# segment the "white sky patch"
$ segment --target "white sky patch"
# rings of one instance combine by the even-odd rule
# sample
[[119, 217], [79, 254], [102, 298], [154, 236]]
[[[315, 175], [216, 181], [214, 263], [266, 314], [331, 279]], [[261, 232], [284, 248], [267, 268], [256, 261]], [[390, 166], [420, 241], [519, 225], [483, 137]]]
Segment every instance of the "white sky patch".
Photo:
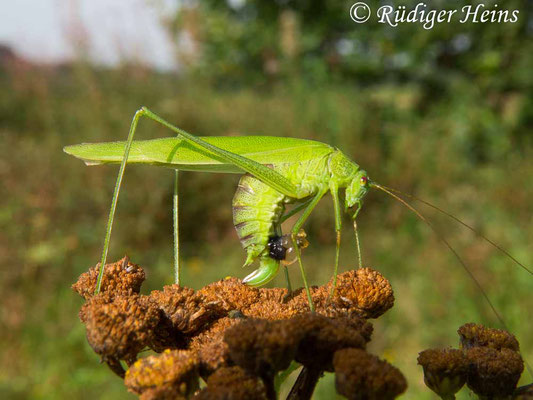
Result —
[[161, 22], [161, 15], [172, 15], [177, 9], [176, 1], [170, 0], [17, 0], [0, 0], [0, 43], [10, 46], [20, 55], [37, 62], [53, 63], [69, 60], [80, 54], [77, 44], [82, 43], [91, 61], [98, 64], [115, 65], [124, 60], [137, 61], [161, 70], [172, 70], [177, 68], [176, 54], [173, 42]]

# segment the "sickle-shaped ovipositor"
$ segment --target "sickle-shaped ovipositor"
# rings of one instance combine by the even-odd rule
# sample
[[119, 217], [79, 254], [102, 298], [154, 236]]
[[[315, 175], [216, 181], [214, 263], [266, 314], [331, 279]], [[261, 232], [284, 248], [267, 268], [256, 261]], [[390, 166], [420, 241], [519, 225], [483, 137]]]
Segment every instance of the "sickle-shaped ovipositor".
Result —
[[280, 261], [274, 259], [268, 256], [263, 256], [259, 258], [260, 267], [254, 271], [243, 279], [243, 283], [245, 283], [250, 286], [255, 287], [264, 285], [273, 279], [277, 275], [280, 265]]

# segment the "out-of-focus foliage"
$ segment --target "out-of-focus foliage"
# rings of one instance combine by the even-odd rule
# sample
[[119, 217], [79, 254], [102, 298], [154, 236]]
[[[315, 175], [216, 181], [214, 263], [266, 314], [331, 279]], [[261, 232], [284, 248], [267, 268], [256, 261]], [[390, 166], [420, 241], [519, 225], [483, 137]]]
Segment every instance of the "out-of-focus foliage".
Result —
[[[482, 88], [507, 90], [533, 84], [533, 76], [529, 73], [533, 49], [531, 41], [524, 41], [531, 33], [531, 3], [526, 0], [509, 0], [494, 9], [494, 2], [488, 2], [482, 10], [519, 10], [520, 14], [517, 23], [461, 23], [463, 7], [467, 5], [477, 6], [478, 2], [462, 0], [452, 2], [432, 1], [423, 10], [458, 10], [449, 23], [437, 23], [430, 29], [423, 29], [421, 23], [400, 23], [396, 28], [377, 21], [376, 10], [387, 3], [373, 0], [366, 2], [374, 13], [366, 23], [357, 24], [349, 18], [349, 8], [356, 1], [336, 0], [230, 0], [187, 1], [179, 12], [173, 28], [196, 45], [195, 66], [220, 83], [244, 84], [262, 82], [269, 79], [283, 80], [294, 76], [313, 82], [347, 81], [362, 84], [371, 84], [384, 81], [429, 83], [441, 89], [450, 90], [447, 83], [457, 77], [472, 79]], [[406, 6], [406, 11], [413, 10], [420, 1], [409, 0], [389, 4]]]
[[[278, 84], [285, 85], [294, 80], [302, 81], [311, 86], [331, 83], [362, 86], [381, 85], [385, 82], [395, 85], [416, 85], [421, 99], [421, 111], [425, 111], [433, 102], [444, 101], [451, 96], [461, 97], [458, 92], [464, 90], [469, 97], [489, 97], [495, 108], [513, 108], [533, 101], [530, 95], [514, 97], [511, 93], [522, 92], [525, 88], [533, 89], [533, 5], [526, 0], [511, 0], [496, 6], [489, 1], [482, 10], [520, 11], [517, 23], [461, 23], [463, 6], [479, 4], [464, 0], [450, 2], [433, 0], [424, 10], [458, 10], [449, 23], [435, 23], [431, 29], [424, 29], [421, 23], [400, 23], [396, 28], [377, 21], [376, 10], [385, 3], [378, 1], [367, 1], [373, 13], [367, 23], [357, 24], [349, 18], [349, 10], [354, 1], [338, 0], [277, 0], [215, 0], [195, 1], [185, 2], [171, 26], [185, 49], [181, 54], [197, 79], [206, 79], [215, 86], [238, 87], [249, 85], [262, 89]], [[480, 131], [472, 137], [471, 146], [478, 148], [476, 156], [483, 158], [486, 145], [483, 136], [494, 121], [486, 120], [484, 126], [472, 127]], [[533, 115], [527, 111], [515, 124], [522, 127], [533, 123]], [[519, 141], [528, 140], [527, 129], [511, 131]], [[409, 0], [393, 6], [405, 5], [407, 11], [413, 10], [420, 1]]]
[[[416, 194], [447, 209], [499, 243], [531, 267], [533, 173], [532, 136], [533, 122], [531, 16], [527, 17], [526, 1], [505, 1], [505, 7], [521, 9], [520, 24], [443, 25], [426, 32], [420, 26], [386, 27], [374, 23], [356, 25], [348, 17], [349, 2], [248, 1], [236, 9], [222, 2], [208, 1], [186, 6], [174, 28], [181, 44], [186, 27], [198, 49], [181, 75], [162, 74], [133, 66], [101, 71], [83, 63], [60, 67], [37, 67], [18, 59], [4, 62], [0, 68], [0, 261], [1, 265], [0, 294], [0, 398], [129, 398], [120, 382], [102, 366], [87, 345], [83, 328], [75, 313], [83, 301], [68, 288], [78, 275], [99, 260], [116, 167], [88, 167], [61, 152], [66, 144], [125, 139], [134, 111], [144, 104], [191, 133], [209, 135], [262, 134], [316, 139], [339, 147], [365, 168], [373, 180]], [[498, 326], [482, 297], [457, 262], [424, 225], [385, 194], [370, 192], [358, 218], [365, 264], [380, 270], [394, 288], [397, 304], [376, 323], [372, 351], [402, 369], [410, 383], [406, 398], [431, 398], [415, 360], [420, 350], [456, 342], [455, 329], [469, 320]], [[228, 275], [243, 277], [251, 271], [239, 268], [245, 259], [231, 222], [231, 200], [238, 177], [182, 172], [180, 214], [184, 283], [195, 288]], [[137, 166], [127, 168], [111, 244], [110, 261], [127, 254], [147, 270], [146, 291], [172, 281], [171, 171]], [[472, 233], [427, 212], [458, 249], [520, 341], [525, 360], [533, 360], [532, 279]], [[304, 262], [312, 283], [323, 283], [331, 276], [335, 243], [331, 202], [324, 199], [305, 225], [311, 245], [304, 253]], [[345, 270], [356, 265], [353, 235], [346, 220], [340, 262]], [[140, 122], [138, 138], [166, 137], [171, 133], [147, 121]], [[327, 375], [317, 389], [316, 398], [332, 398], [333, 379]], [[296, 269], [290, 271], [297, 286], [301, 282]], [[285, 285], [282, 275], [272, 285]]]

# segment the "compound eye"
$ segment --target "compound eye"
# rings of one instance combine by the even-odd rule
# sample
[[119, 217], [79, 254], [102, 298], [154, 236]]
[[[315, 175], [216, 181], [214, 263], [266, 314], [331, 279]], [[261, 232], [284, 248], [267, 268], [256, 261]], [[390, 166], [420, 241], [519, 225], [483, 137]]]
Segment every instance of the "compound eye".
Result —
[[362, 176], [360, 179], [361, 186], [362, 185], [366, 185], [368, 181], [368, 178], [366, 176]]

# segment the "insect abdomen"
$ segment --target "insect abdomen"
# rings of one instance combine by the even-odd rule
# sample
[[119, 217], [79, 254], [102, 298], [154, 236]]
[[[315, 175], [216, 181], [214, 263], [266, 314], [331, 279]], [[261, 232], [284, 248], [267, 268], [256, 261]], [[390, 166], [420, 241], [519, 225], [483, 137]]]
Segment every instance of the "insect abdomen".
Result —
[[284, 195], [260, 181], [247, 174], [240, 179], [233, 201], [233, 219], [236, 230], [242, 245], [247, 253], [247, 259], [245, 265], [248, 265], [264, 251], [270, 237], [274, 236], [275, 227], [283, 212], [284, 208], [283, 202]]

